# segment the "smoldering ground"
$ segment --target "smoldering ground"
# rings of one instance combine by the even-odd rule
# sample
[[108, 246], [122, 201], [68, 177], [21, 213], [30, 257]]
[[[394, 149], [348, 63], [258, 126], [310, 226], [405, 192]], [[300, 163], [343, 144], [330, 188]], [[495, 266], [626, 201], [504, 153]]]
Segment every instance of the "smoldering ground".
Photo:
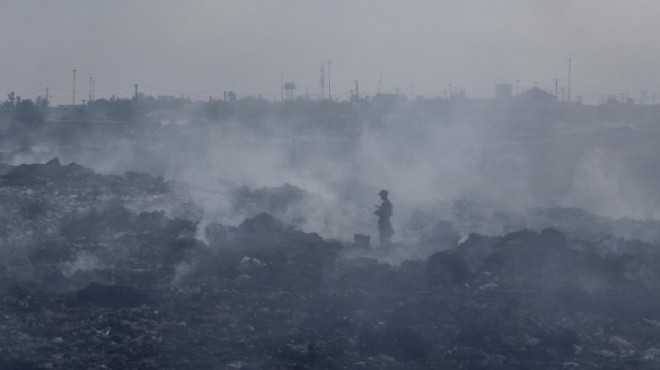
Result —
[[[534, 363], [543, 368], [563, 367], [568, 362], [622, 366], [632, 361], [651, 369], [658, 364], [659, 278], [657, 248], [652, 244], [613, 237], [602, 238], [609, 230], [627, 231], [643, 237], [645, 230], [658, 230], [658, 224], [605, 219], [574, 209], [540, 209], [525, 215], [505, 213], [471, 202], [454, 202], [418, 209], [408, 233], [418, 233], [426, 250], [409, 245], [395, 245], [401, 253], [382, 253], [378, 248], [372, 256], [395, 263], [381, 263], [354, 248], [299, 231], [267, 213], [259, 213], [236, 226], [211, 223], [204, 225], [184, 217], [187, 198], [181, 199], [175, 184], [146, 174], [100, 175], [80, 165], [53, 162], [12, 167], [0, 179], [3, 255], [0, 268], [2, 346], [7, 349], [0, 359], [2, 367], [88, 367], [90, 363], [107, 366], [152, 368], [277, 367], [326, 368], [363, 366], [392, 369], [479, 366], [506, 368]], [[233, 189], [229, 206], [238, 214], [266, 209], [287, 216], [289, 207], [311, 195], [289, 184], [281, 187]], [[492, 237], [473, 233], [460, 243], [457, 229], [486, 227], [505, 220], [517, 231], [525, 221], [536, 228], [550, 221], [561, 221], [566, 233], [546, 228], [540, 232], [525, 230]], [[453, 214], [454, 222], [432, 222], [438, 214]], [[172, 208], [178, 203], [177, 211], [140, 211], [156, 207]]]
[[[658, 294], [660, 223], [651, 219], [604, 217], [653, 211], [650, 193], [655, 177], [645, 171], [654, 131], [636, 127], [624, 128], [637, 145], [631, 147], [615, 133], [622, 129], [585, 122], [590, 134], [571, 133], [563, 122], [531, 122], [522, 128], [509, 119], [424, 101], [400, 102], [384, 106], [307, 102], [268, 103], [250, 100], [252, 114], [260, 103], [262, 115], [213, 120], [201, 116], [182, 126], [155, 122], [130, 123], [124, 132], [79, 131], [76, 135], [51, 135], [47, 125], [29, 134], [29, 146], [8, 144], [4, 155], [13, 166], [3, 166], [0, 184], [2, 254], [0, 287], [5, 292], [0, 302], [3, 349], [0, 366], [52, 364], [69, 368], [91, 363], [117, 367], [187, 368], [342, 367], [407, 368], [453, 368], [467, 365], [507, 368], [534, 363], [546, 368], [564, 367], [567, 362], [623, 365], [632, 360], [651, 368], [660, 361], [657, 348]], [[380, 188], [389, 189], [394, 207], [395, 244], [390, 248], [369, 248], [353, 244], [353, 233], [369, 234], [375, 247], [377, 237], [375, 210]], [[22, 161], [44, 163], [18, 165]]]
[[[583, 131], [574, 130], [567, 122], [532, 122], [524, 129], [502, 119], [459, 109], [448, 109], [440, 115], [432, 104], [414, 101], [385, 107], [376, 105], [364, 109], [310, 102], [306, 108], [314, 113], [347, 111], [348, 117], [334, 116], [319, 124], [324, 115], [313, 116], [292, 101], [289, 114], [282, 113], [283, 109], [263, 104], [267, 113], [251, 120], [235, 117], [221, 122], [197, 121], [187, 126], [156, 127], [151, 131], [129, 137], [112, 134], [68, 138], [65, 146], [43, 135], [34, 135], [32, 150], [13, 154], [7, 162], [45, 161], [57, 155], [64, 162], [77, 162], [103, 173], [146, 172], [176, 183], [197, 207], [196, 216], [205, 223], [218, 222], [233, 224], [266, 209], [257, 207], [236, 209], [236, 189], [246, 186], [252, 191], [262, 188], [276, 188], [287, 184], [300, 188], [306, 194], [288, 207], [278, 210], [279, 216], [305, 230], [317, 232], [324, 236], [350, 240], [355, 233], [376, 235], [373, 206], [378, 203], [377, 192], [382, 188], [388, 189], [395, 205], [394, 225], [399, 237], [406, 236], [413, 212], [429, 214], [430, 205], [466, 200], [492, 210], [519, 213], [535, 208], [577, 207], [608, 217], [656, 218], [658, 198], [654, 191], [658, 180], [651, 166], [655, 148], [648, 145], [658, 134], [657, 130], [632, 126], [619, 128], [597, 123], [583, 124]], [[502, 233], [507, 224], [494, 220], [488, 225], [467, 225], [459, 231], [465, 236], [470, 232]], [[444, 214], [437, 218], [457, 222], [451, 215]]]

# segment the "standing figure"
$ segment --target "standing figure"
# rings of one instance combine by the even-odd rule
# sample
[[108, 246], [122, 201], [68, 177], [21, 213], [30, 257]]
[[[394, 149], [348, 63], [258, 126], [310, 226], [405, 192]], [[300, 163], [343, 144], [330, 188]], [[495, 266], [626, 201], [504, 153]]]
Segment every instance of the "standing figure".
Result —
[[391, 238], [394, 233], [394, 231], [390, 222], [390, 218], [393, 214], [393, 207], [392, 203], [388, 199], [388, 193], [386, 190], [382, 190], [377, 194], [382, 198], [382, 203], [380, 206], [376, 206], [377, 210], [373, 213], [378, 216], [379, 238], [380, 243], [381, 247], [386, 247], [391, 245]]

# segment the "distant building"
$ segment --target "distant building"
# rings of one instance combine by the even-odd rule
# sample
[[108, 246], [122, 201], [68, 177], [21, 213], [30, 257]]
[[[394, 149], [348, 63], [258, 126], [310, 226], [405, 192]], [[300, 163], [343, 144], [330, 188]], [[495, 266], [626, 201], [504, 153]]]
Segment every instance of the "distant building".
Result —
[[558, 106], [556, 97], [552, 94], [537, 87], [533, 87], [512, 98], [511, 112], [516, 121], [522, 124], [521, 128], [526, 127], [532, 127], [536, 124], [541, 124], [549, 122], [557, 113]]
[[158, 95], [156, 98], [157, 101], [164, 102], [174, 102], [178, 100], [179, 98], [175, 97], [177, 96], [169, 95]]
[[552, 94], [548, 92], [537, 87], [534, 87], [530, 89], [525, 91], [519, 95], [514, 98], [516, 106], [519, 108], [530, 109], [540, 109], [545, 108], [552, 107], [556, 105], [557, 101], [556, 97]]
[[373, 96], [372, 101], [373, 103], [378, 104], [392, 105], [393, 104], [406, 102], [408, 100], [406, 96], [402, 94], [380, 93]]

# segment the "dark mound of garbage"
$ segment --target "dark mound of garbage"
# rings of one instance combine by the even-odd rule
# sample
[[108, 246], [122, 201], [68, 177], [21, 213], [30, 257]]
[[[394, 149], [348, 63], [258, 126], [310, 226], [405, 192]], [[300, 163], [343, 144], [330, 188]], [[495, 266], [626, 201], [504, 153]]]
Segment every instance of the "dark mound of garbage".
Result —
[[[322, 368], [343, 369], [656, 369], [660, 367], [660, 253], [657, 245], [616, 237], [586, 238], [548, 228], [539, 232], [524, 229], [499, 236], [472, 234], [462, 243], [449, 223], [435, 223], [422, 238], [439, 249], [429, 257], [392, 265], [359, 255], [352, 247], [298, 230], [269, 213], [258, 213], [235, 226], [212, 223], [202, 227], [194, 221], [172, 217], [162, 210], [140, 210], [124, 202], [129, 197], [161, 194], [148, 184], [157, 180], [146, 175], [105, 176], [72, 166], [71, 177], [79, 176], [79, 181], [57, 180], [68, 167], [53, 163], [20, 169], [31, 175], [3, 177], [0, 185], [3, 207], [0, 214], [7, 222], [0, 232], [0, 368], [77, 369], [100, 368], [143, 369], [317, 369]], [[96, 187], [96, 196], [75, 197]], [[394, 253], [405, 245], [396, 245], [381, 254]], [[117, 180], [118, 188], [105, 185]]]
[[[310, 287], [328, 277], [335, 264], [342, 246], [338, 243], [325, 241], [317, 234], [298, 231], [287, 225], [283, 224], [266, 212], [245, 221], [237, 227], [229, 227], [217, 224], [207, 225], [206, 232], [210, 246], [215, 251], [216, 257], [206, 259], [203, 264], [206, 269], [224, 274], [225, 278], [244, 280], [246, 285], [271, 287], [278, 284], [288, 289], [303, 285]], [[220, 270], [218, 266], [226, 265], [231, 260], [229, 270]]]
[[76, 189], [87, 187], [107, 187], [111, 190], [122, 187], [141, 187], [144, 191], [153, 193], [164, 192], [168, 191], [167, 184], [160, 178], [133, 172], [128, 172], [123, 176], [114, 176], [98, 174], [83, 166], [73, 163], [62, 165], [57, 157], [44, 164], [25, 164], [17, 166], [3, 165], [0, 174], [0, 186], [7, 187], [28, 187], [34, 190], [44, 187], [63, 187], [70, 186]]
[[653, 220], [636, 220], [628, 218], [617, 219], [595, 215], [585, 210], [577, 208], [556, 208], [546, 209], [536, 208], [527, 212], [525, 219], [526, 226], [531, 228], [548, 227], [540, 225], [549, 225], [560, 230], [566, 234], [581, 239], [598, 239], [613, 235], [629, 239], [633, 239], [642, 240], [651, 243], [660, 243], [660, 222]]
[[571, 238], [585, 240], [594, 240], [614, 236], [632, 240], [639, 240], [654, 244], [660, 244], [660, 221], [654, 220], [643, 220], [628, 218], [614, 218], [597, 215], [584, 209], [567, 207], [553, 208], [535, 208], [522, 212], [515, 212], [481, 204], [474, 201], [460, 200], [433, 202], [415, 207], [407, 218], [403, 232], [412, 240], [418, 240], [423, 243], [427, 242], [428, 235], [433, 234], [438, 225], [449, 221], [453, 227], [462, 234], [477, 233], [488, 235], [498, 235], [524, 229], [540, 231], [546, 228], [554, 228]]
[[283, 214], [290, 210], [290, 209], [306, 199], [309, 195], [306, 191], [290, 184], [285, 184], [281, 186], [269, 188], [265, 187], [259, 189], [251, 190], [246, 186], [241, 187], [234, 190], [232, 196], [232, 203], [233, 211], [241, 214], [250, 215], [254, 215], [261, 212], [265, 212], [273, 214]]

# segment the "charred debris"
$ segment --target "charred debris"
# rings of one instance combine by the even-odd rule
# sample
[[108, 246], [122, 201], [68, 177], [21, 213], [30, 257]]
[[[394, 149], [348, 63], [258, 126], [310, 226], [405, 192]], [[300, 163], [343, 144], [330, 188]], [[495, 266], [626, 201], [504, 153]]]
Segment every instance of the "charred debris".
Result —
[[[531, 369], [625, 368], [656, 369], [660, 363], [660, 253], [653, 243], [587, 234], [581, 235], [565, 225], [534, 231], [525, 229], [498, 236], [471, 234], [461, 242], [450, 222], [434, 227], [435, 234], [423, 241], [445, 246], [430, 257], [393, 264], [379, 262], [365, 247], [324, 239], [313, 233], [304, 233], [264, 212], [233, 226], [211, 223], [202, 227], [198, 220], [172, 217], [157, 207], [172, 196], [171, 183], [145, 174], [101, 175], [74, 163], [63, 165], [56, 159], [44, 164], [1, 167], [0, 185], [2, 258], [0, 264], [0, 369], [85, 369], [94, 368], [151, 369], [373, 368], [386, 369], [446, 368]], [[289, 184], [273, 192], [238, 189], [237, 207], [282, 209], [282, 197], [294, 200], [305, 195]], [[391, 249], [410, 247], [394, 244]]]

